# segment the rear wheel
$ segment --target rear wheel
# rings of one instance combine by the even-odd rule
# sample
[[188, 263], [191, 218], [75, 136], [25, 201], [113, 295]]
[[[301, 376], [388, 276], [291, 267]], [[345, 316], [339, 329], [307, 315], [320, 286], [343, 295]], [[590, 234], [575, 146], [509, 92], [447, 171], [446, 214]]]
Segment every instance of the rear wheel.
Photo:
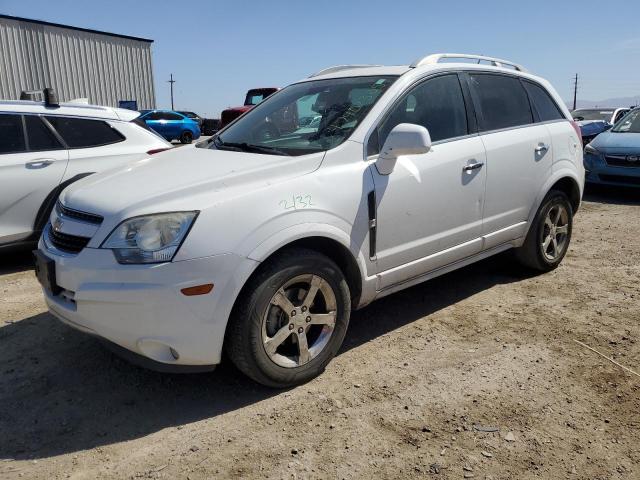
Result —
[[180, 138], [180, 142], [183, 144], [188, 144], [192, 143], [193, 139], [193, 134], [189, 131], [185, 131], [181, 134]]
[[267, 262], [263, 267], [249, 282], [238, 299], [226, 334], [225, 347], [228, 355], [238, 369], [259, 383], [274, 387], [287, 387], [303, 383], [320, 374], [341, 346], [348, 326], [351, 306], [349, 289], [342, 273], [335, 263], [323, 255], [304, 249], [292, 249]]
[[516, 257], [520, 263], [529, 268], [540, 271], [549, 271], [556, 268], [560, 264], [566, 253], [571, 239], [573, 216], [572, 206], [566, 194], [562, 191], [552, 190], [547, 195], [543, 201], [536, 215], [523, 245], [515, 251]]

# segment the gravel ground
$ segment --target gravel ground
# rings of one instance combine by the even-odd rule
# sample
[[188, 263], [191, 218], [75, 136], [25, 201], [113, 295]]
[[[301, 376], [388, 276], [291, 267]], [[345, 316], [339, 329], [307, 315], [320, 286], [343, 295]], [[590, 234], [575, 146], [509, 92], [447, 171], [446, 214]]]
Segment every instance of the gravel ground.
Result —
[[50, 479], [55, 478], [326, 478], [635, 479], [640, 478], [640, 379], [575, 342], [581, 341], [640, 373], [640, 193], [601, 191], [589, 193], [575, 221], [574, 236], [567, 258], [555, 272], [528, 277], [514, 267], [508, 254], [490, 259], [383, 299], [354, 314], [343, 350], [320, 378], [287, 392], [267, 389], [248, 381], [227, 364], [211, 374], [181, 375], [158, 374], [134, 367], [106, 352], [97, 341], [61, 325], [47, 313], [26, 253], [0, 256], [0, 478]]

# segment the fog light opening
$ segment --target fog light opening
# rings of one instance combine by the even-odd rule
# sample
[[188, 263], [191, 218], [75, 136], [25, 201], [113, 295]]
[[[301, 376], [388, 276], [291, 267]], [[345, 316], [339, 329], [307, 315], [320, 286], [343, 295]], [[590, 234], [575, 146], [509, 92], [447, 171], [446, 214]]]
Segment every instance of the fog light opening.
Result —
[[170, 347], [169, 349], [171, 354], [175, 360], [178, 360], [179, 358], [179, 354], [174, 348]]

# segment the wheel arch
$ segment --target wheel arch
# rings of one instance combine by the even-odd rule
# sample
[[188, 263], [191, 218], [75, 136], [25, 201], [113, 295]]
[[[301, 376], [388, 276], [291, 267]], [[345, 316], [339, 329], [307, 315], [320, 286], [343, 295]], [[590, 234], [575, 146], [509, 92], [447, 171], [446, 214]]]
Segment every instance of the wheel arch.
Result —
[[47, 222], [52, 209], [59, 196], [66, 187], [77, 181], [96, 172], [84, 172], [76, 175], [62, 182], [50, 192], [43, 202], [38, 211], [35, 218], [33, 228], [34, 234], [39, 234], [43, 229]]
[[[338, 239], [336, 235], [324, 234], [309, 231], [307, 235], [297, 235], [285, 241], [275, 243], [271, 242], [265, 242], [254, 249], [247, 257], [259, 261], [261, 265], [288, 249], [295, 248], [302, 248], [315, 251], [329, 258], [337, 264], [345, 277], [351, 293], [352, 305], [358, 305], [362, 295], [364, 271], [353, 251], [342, 241]], [[245, 286], [260, 269], [259, 265], [245, 282]]]
[[575, 172], [569, 169], [564, 169], [557, 172], [549, 178], [540, 191], [536, 200], [529, 213], [527, 231], [524, 235], [526, 237], [538, 210], [544, 199], [550, 191], [555, 189], [564, 192], [569, 198], [574, 214], [579, 208], [583, 191], [580, 187], [579, 179]]

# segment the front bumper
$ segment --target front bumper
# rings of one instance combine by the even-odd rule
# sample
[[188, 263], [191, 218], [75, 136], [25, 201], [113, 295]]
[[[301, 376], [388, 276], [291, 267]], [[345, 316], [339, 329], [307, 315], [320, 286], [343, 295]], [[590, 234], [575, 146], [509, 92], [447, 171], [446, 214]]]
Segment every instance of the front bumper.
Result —
[[586, 172], [585, 181], [591, 184], [597, 184], [619, 186], [640, 187], [640, 165], [637, 167], [625, 167], [608, 165], [602, 156], [591, 154], [584, 154], [584, 164]]
[[[234, 301], [244, 282], [256, 266], [256, 262], [233, 254], [226, 254], [168, 263], [144, 265], [119, 265], [110, 250], [86, 248], [75, 256], [61, 256], [47, 250], [41, 239], [39, 250], [55, 262], [56, 283], [62, 290], [57, 296], [43, 288], [46, 303], [51, 313], [65, 323], [77, 329], [103, 338], [140, 356], [168, 365], [208, 366], [219, 364], [226, 326]], [[209, 283], [214, 283], [214, 290], [207, 295], [186, 296], [181, 293], [182, 288]]]

